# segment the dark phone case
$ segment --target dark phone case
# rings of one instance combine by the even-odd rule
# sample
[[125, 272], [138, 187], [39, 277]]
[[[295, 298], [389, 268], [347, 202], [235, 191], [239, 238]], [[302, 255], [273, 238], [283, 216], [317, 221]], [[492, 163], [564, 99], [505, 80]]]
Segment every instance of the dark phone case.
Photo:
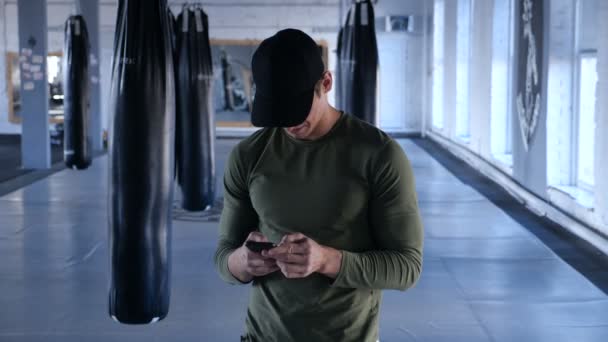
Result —
[[268, 250], [273, 248], [277, 246], [276, 245], [270, 242], [247, 241], [246, 243], [246, 247], [252, 251], [258, 253], [259, 253], [264, 250]]

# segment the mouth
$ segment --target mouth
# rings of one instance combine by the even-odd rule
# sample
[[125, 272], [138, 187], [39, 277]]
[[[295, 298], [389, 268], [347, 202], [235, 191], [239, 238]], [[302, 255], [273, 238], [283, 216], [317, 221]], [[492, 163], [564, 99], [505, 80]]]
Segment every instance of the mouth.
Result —
[[305, 130], [306, 126], [303, 126], [299, 127], [291, 128], [289, 129], [290, 133], [295, 134], [300, 133], [304, 128]]

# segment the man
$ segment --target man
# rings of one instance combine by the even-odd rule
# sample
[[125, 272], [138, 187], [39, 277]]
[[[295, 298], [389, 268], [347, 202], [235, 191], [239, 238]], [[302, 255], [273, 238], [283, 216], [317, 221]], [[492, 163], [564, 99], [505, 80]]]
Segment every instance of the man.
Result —
[[[373, 341], [378, 340], [378, 315], [382, 289], [408, 289], [419, 279], [422, 266], [422, 230], [413, 175], [409, 162], [400, 146], [380, 130], [352, 116], [340, 112], [328, 104], [327, 95], [332, 87], [332, 76], [324, 67], [317, 44], [302, 31], [287, 29], [261, 42], [252, 59], [253, 76], [257, 87], [252, 114], [252, 123], [263, 128], [238, 144], [231, 152], [224, 176], [224, 207], [220, 222], [220, 233], [215, 262], [223, 279], [234, 284], [253, 282], [246, 322], [246, 336], [241, 340], [262, 342]], [[244, 246], [247, 240], [276, 242], [276, 248], [256, 253]]]

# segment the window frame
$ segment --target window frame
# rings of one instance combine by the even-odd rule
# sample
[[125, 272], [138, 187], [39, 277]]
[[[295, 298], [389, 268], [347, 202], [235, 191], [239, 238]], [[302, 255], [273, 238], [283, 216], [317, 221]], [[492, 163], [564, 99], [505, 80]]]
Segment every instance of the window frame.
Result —
[[[597, 49], [582, 49], [577, 51], [575, 56], [574, 79], [575, 80], [573, 92], [574, 102], [573, 106], [571, 127], [572, 129], [571, 136], [573, 137], [571, 143], [572, 158], [571, 161], [571, 184], [576, 187], [590, 192], [594, 192], [595, 184], [590, 184], [580, 179], [579, 174], [579, 152], [580, 142], [579, 133], [581, 117], [580, 108], [581, 101], [580, 96], [582, 72], [582, 62], [584, 58], [594, 58], [597, 66]], [[596, 82], [596, 94], [594, 94], [595, 101], [597, 101], [597, 80]], [[593, 116], [595, 121], [596, 108], [594, 103], [594, 111]], [[594, 160], [595, 157], [595, 151], [591, 154]], [[595, 147], [595, 136], [592, 146]], [[595, 179], [595, 169], [594, 172], [594, 181]], [[596, 68], [596, 76], [597, 74], [597, 67]], [[592, 164], [596, 161], [593, 160]]]
[[[434, 12], [433, 17], [433, 69], [432, 88], [431, 92], [433, 97], [432, 101], [431, 126], [438, 131], [443, 131], [446, 123], [445, 112], [445, 104], [444, 100], [445, 94], [445, 28], [446, 18], [445, 14], [446, 0], [434, 0], [433, 7]], [[437, 12], [440, 7], [441, 11], [441, 18], [438, 18]], [[439, 57], [436, 47], [441, 47], [441, 53]], [[437, 36], [438, 32], [440, 35], [440, 40]]]
[[[455, 80], [456, 84], [455, 91], [456, 100], [454, 104], [456, 107], [454, 111], [455, 120], [453, 129], [456, 137], [461, 141], [465, 143], [469, 143], [471, 138], [471, 105], [472, 83], [471, 71], [473, 67], [471, 63], [472, 57], [473, 31], [474, 0], [457, 0], [457, 13], [460, 13], [460, 5], [465, 3], [468, 7], [468, 20], [466, 34], [466, 66], [466, 89], [465, 99], [466, 103], [466, 108], [462, 109], [459, 105], [458, 100], [459, 94], [458, 87], [459, 59], [462, 40], [458, 34], [460, 30], [461, 18], [457, 15], [456, 23], [457, 27], [456, 38], [456, 75]], [[465, 117], [460, 115], [464, 113]]]

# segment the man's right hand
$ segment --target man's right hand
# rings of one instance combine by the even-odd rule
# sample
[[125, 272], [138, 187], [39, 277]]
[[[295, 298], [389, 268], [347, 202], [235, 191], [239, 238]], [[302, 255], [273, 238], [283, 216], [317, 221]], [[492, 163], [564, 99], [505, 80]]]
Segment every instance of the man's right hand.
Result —
[[276, 263], [275, 259], [269, 257], [265, 257], [248, 249], [245, 245], [246, 241], [269, 242], [260, 232], [251, 232], [243, 245], [231, 253], [228, 259], [228, 267], [231, 273], [239, 280], [244, 283], [248, 283], [255, 277], [263, 276], [279, 270], [279, 268]]

